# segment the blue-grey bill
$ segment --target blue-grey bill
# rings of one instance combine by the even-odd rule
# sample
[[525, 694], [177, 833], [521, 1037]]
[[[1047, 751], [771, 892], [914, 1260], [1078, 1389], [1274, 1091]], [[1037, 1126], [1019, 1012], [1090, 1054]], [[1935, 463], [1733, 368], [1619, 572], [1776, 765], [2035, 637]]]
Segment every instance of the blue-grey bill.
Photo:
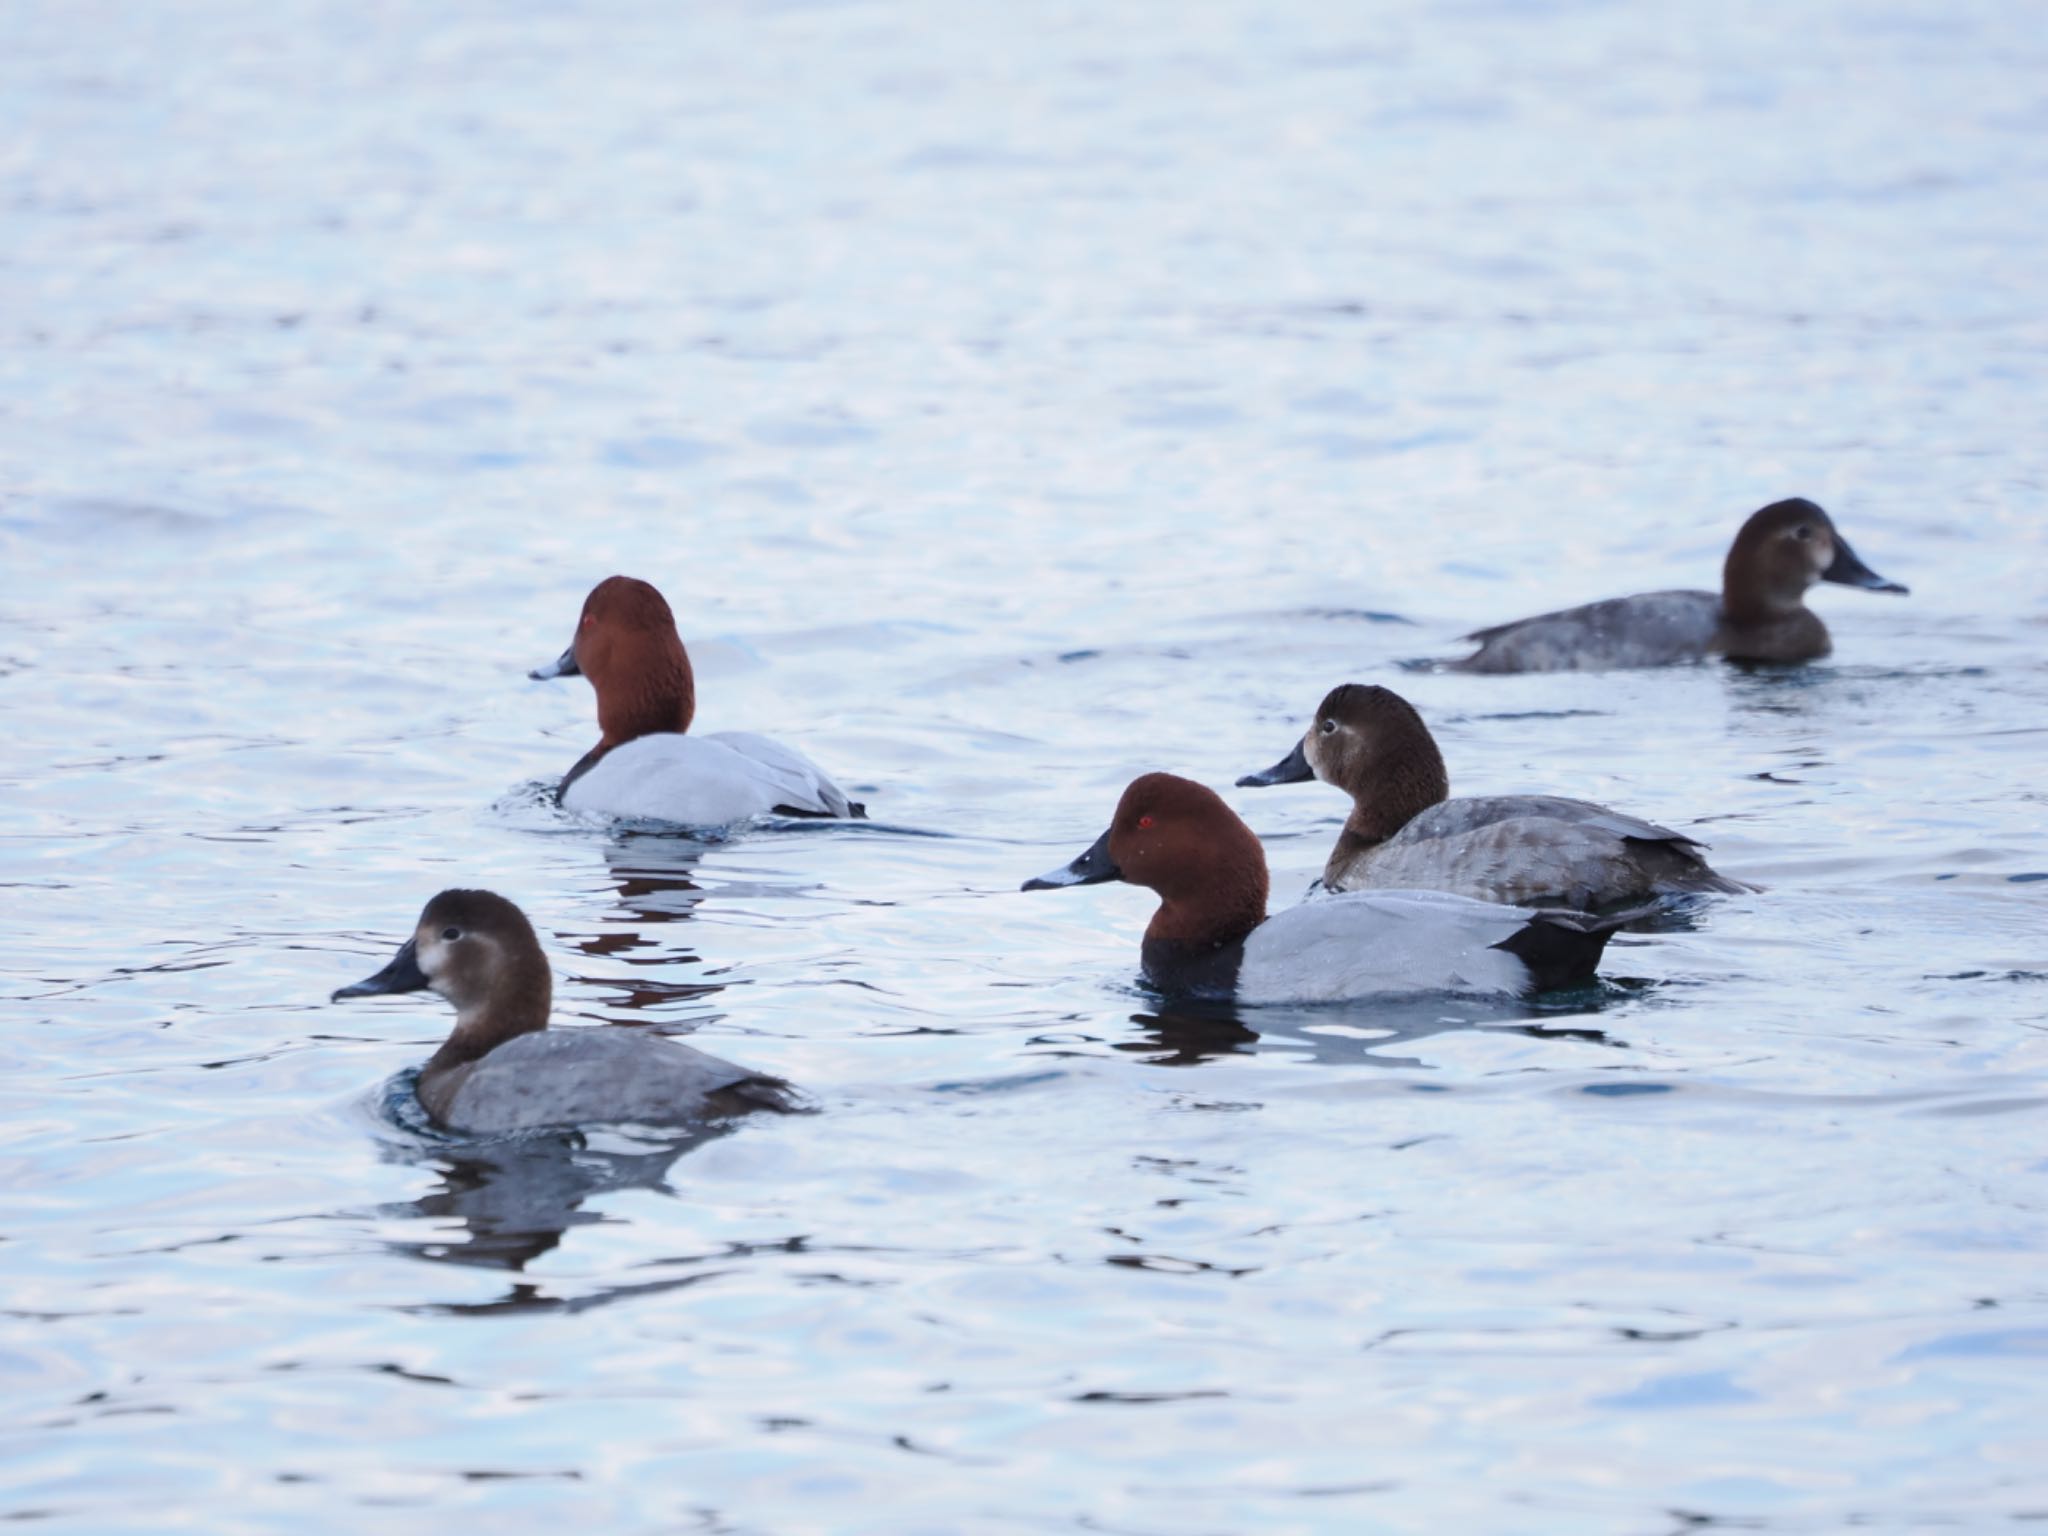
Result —
[[1909, 590], [1906, 586], [1886, 579], [1867, 566], [1855, 553], [1847, 541], [1835, 533], [1835, 557], [1820, 578], [1825, 581], [1853, 586], [1874, 591], [1907, 594]]
[[1120, 878], [1122, 873], [1109, 853], [1109, 832], [1105, 831], [1089, 849], [1065, 865], [1022, 883], [1020, 889], [1026, 891], [1102, 883]]
[[356, 983], [336, 990], [331, 996], [331, 1001], [363, 996], [406, 993], [426, 989], [429, 985], [428, 979], [418, 965], [416, 941], [410, 937], [401, 946], [390, 962], [378, 972]]
[[530, 678], [536, 680], [546, 680], [558, 677], [581, 675], [576, 659], [573, 641], [556, 660], [530, 671]]
[[1245, 775], [1236, 780], [1237, 787], [1260, 787], [1305, 781], [1314, 778], [1314, 772], [1305, 756], [1305, 740], [1296, 742], [1288, 755], [1272, 766], [1262, 771]]

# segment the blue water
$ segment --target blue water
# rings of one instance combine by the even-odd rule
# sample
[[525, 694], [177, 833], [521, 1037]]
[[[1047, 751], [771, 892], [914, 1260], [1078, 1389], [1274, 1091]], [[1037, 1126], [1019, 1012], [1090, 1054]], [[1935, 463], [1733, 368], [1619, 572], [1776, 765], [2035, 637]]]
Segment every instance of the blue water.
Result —
[[[18, 4], [0, 24], [0, 1281], [0, 1514], [74, 1531], [545, 1529], [735, 1532], [1608, 1532], [1995, 1529], [2048, 1516], [2047, 526], [2041, 453], [2048, 39], [2031, 7], [1897, 3], [1052, 6], [281, 4]], [[1169, 1010], [1135, 985], [1141, 892], [1015, 890], [1095, 837], [1131, 775], [1162, 767], [1221, 786], [1282, 754], [1326, 688], [1349, 679], [1399, 687], [1436, 728], [1458, 790], [1583, 794], [1698, 833], [1721, 869], [1767, 887], [1613, 946], [1602, 987], [1529, 1006], [1452, 1001], [1250, 1014]], [[679, 1147], [608, 1133], [489, 1148], [438, 1137], [405, 1111], [404, 1080], [448, 1027], [432, 998], [331, 1007], [449, 883], [495, 887], [531, 912], [555, 963], [560, 1022], [656, 1025], [805, 1085], [822, 1109]], [[561, 650], [588, 586], [622, 569], [664, 588], [699, 670], [702, 727], [763, 729], [799, 743], [871, 806], [877, 822], [694, 841], [613, 834], [561, 817], [538, 795], [595, 737], [588, 687], [523, 675]], [[1402, 671], [1477, 624], [1625, 590], [1711, 584], [1740, 517], [1787, 494], [1815, 496], [1906, 599], [1821, 590], [1837, 654], [1817, 667], [1499, 679]], [[1308, 785], [1227, 794], [1267, 840], [1281, 901], [1320, 869], [1342, 805]]]

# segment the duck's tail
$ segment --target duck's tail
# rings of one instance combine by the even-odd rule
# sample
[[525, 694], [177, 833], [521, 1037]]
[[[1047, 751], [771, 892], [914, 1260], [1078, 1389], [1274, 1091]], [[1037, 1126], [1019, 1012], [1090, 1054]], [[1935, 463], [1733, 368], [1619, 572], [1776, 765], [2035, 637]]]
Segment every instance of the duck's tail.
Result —
[[763, 1074], [746, 1077], [716, 1090], [710, 1097], [723, 1112], [736, 1115], [762, 1110], [784, 1113], [810, 1113], [816, 1107], [788, 1081]]
[[1660, 909], [1656, 902], [1598, 915], [1562, 909], [1538, 910], [1516, 933], [1494, 946], [1516, 956], [1529, 969], [1532, 989], [1540, 991], [1581, 985], [1594, 979], [1600, 959], [1612, 934], [1627, 924], [1653, 915]]
[[1660, 880], [1657, 887], [1660, 894], [1678, 895], [1687, 894], [1746, 894], [1761, 891], [1763, 887], [1723, 875], [1709, 866], [1702, 860], [1698, 860], [1692, 869]]
[[808, 808], [779, 803], [770, 809], [770, 814], [799, 819], [868, 819], [868, 812], [863, 802], [847, 801], [844, 815], [829, 808]]
[[1698, 867], [1657, 882], [1657, 894], [1662, 895], [1749, 895], [1764, 888], [1759, 885], [1749, 885], [1749, 881], [1736, 881], [1703, 863]]

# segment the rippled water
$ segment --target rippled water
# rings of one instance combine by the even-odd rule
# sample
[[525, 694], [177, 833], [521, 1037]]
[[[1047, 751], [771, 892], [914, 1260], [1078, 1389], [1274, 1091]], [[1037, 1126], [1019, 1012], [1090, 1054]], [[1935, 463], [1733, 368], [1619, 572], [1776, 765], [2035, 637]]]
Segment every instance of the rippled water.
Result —
[[[1934, 4], [1163, 6], [15, 6], [0, 53], [0, 874], [5, 893], [0, 1513], [78, 1530], [443, 1529], [446, 1521], [729, 1532], [1815, 1531], [1997, 1526], [2048, 1517], [2048, 996], [2041, 264], [2048, 46], [2031, 7]], [[1544, 1003], [1177, 1015], [1135, 987], [1138, 891], [1016, 892], [1093, 837], [1134, 772], [1167, 767], [1219, 785], [1278, 756], [1328, 686], [1388, 680], [1434, 723], [1461, 790], [1584, 793], [1708, 836], [1718, 866], [1769, 888], [1611, 949], [1608, 984]], [[490, 1148], [437, 1138], [394, 1105], [448, 1020], [431, 998], [329, 1007], [450, 883], [491, 885], [528, 907], [550, 947], [565, 1021], [660, 1026], [805, 1084], [824, 1108], [680, 1148], [609, 1135]], [[878, 821], [694, 842], [578, 826], [536, 797], [593, 739], [588, 688], [523, 678], [562, 647], [586, 587], [617, 569], [663, 586], [699, 665], [703, 723], [794, 739], [869, 802]], [[1815, 495], [1907, 600], [1823, 590], [1838, 655], [1811, 669], [1495, 679], [1399, 671], [1477, 623], [1629, 589], [1710, 584], [1740, 516], [1784, 494]], [[1269, 843], [1282, 900], [1319, 869], [1341, 806], [1315, 785], [1230, 794]]]

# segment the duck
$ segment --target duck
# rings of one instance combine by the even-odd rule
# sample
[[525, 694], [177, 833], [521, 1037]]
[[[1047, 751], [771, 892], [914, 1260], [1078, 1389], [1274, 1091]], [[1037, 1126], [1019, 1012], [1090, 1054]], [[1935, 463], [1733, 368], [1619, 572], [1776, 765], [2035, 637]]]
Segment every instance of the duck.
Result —
[[1488, 674], [1643, 668], [1698, 662], [1712, 656], [1748, 663], [1800, 663], [1829, 656], [1833, 645], [1823, 621], [1804, 604], [1807, 590], [1820, 581], [1903, 595], [1910, 589], [1876, 574], [1856, 554], [1823, 509], [1811, 500], [1791, 497], [1753, 512], [1737, 533], [1725, 561], [1722, 591], [1672, 590], [1605, 600], [1482, 629], [1462, 637], [1480, 646], [1472, 655], [1439, 664], [1444, 670]]
[[1161, 898], [1141, 941], [1141, 970], [1148, 985], [1171, 996], [1221, 999], [1243, 1004], [1336, 1002], [1390, 994], [1436, 992], [1518, 996], [1591, 982], [1610, 935], [1641, 912], [1597, 916], [1562, 910], [1535, 910], [1438, 891], [1365, 891], [1330, 895], [1267, 915], [1269, 877], [1262, 846], [1250, 829], [1211, 788], [1175, 775], [1155, 771], [1134, 779], [1123, 792], [1110, 825], [1090, 847], [1063, 866], [1022, 883], [1024, 892], [1119, 881], [1150, 888]]
[[534, 680], [585, 675], [596, 692], [601, 739], [567, 773], [553, 791], [558, 804], [572, 811], [698, 827], [722, 827], [768, 815], [814, 818], [864, 819], [867, 813], [800, 751], [765, 736], [740, 731], [687, 735], [695, 713], [694, 675], [668, 603], [653, 584], [616, 574], [596, 584], [585, 600], [572, 642], [554, 662], [529, 672]]
[[419, 1102], [437, 1126], [456, 1133], [495, 1135], [605, 1123], [698, 1127], [758, 1110], [794, 1112], [805, 1106], [792, 1085], [669, 1039], [615, 1026], [551, 1031], [552, 972], [528, 919], [515, 903], [492, 891], [454, 888], [441, 891], [427, 902], [411, 934], [381, 971], [332, 993], [330, 1001], [431, 990], [455, 1006], [456, 1018], [452, 1033], [420, 1070], [414, 1087]]
[[1277, 764], [1237, 779], [1239, 788], [1322, 780], [1350, 794], [1354, 805], [1325, 866], [1321, 884], [1328, 890], [1431, 889], [1497, 903], [1596, 911], [1695, 893], [1738, 893], [1755, 889], [1712, 870], [1703, 856], [1704, 843], [1684, 834], [1589, 801], [1543, 794], [1451, 798], [1443, 756], [1421, 716], [1407, 699], [1383, 686], [1346, 683], [1327, 692], [1305, 734]]

